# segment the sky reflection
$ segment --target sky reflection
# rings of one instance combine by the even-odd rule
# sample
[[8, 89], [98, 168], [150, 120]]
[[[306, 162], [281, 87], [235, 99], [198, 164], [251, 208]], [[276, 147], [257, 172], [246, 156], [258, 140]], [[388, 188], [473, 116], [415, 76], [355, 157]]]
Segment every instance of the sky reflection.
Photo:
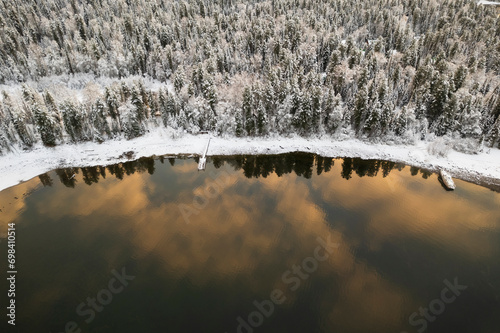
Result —
[[[111, 269], [128, 266], [137, 277], [124, 304], [103, 312], [100, 321], [84, 327], [90, 333], [110, 324], [114, 315], [135, 309], [139, 313], [135, 318], [125, 316], [114, 328], [121, 327], [128, 331], [164, 316], [158, 327], [189, 327], [187, 316], [199, 322], [206, 331], [236, 331], [236, 317], [252, 312], [252, 301], [267, 299], [274, 288], [282, 288], [288, 301], [258, 331], [297, 331], [301, 327], [296, 321], [305, 317], [310, 332], [360, 332], [417, 331], [407, 323], [409, 315], [439, 295], [444, 279], [452, 279], [456, 276], [472, 285], [471, 296], [446, 314], [429, 330], [447, 327], [454, 316], [467, 312], [468, 316], [453, 320], [478, 323], [498, 309], [499, 265], [500, 194], [459, 180], [455, 192], [444, 192], [435, 176], [413, 170], [393, 164], [383, 166], [380, 161], [328, 160], [300, 155], [291, 157], [216, 159], [208, 165], [206, 172], [197, 172], [195, 160], [177, 160], [173, 163], [147, 160], [129, 166], [53, 172], [42, 177], [45, 188], [35, 179], [0, 193], [2, 224], [17, 221], [22, 236], [19, 245], [24, 267], [21, 322], [50, 329], [62, 329], [65, 321], [78, 318], [73, 310], [81, 300], [101, 289], [108, 279]], [[295, 292], [282, 278], [282, 274], [311, 255], [318, 244], [317, 237], [329, 237], [340, 245]], [[192, 205], [195, 195], [201, 195], [215, 180], [209, 175], [226, 170], [227, 185], [186, 223], [178, 204]], [[186, 310], [178, 306], [194, 303], [204, 304], [205, 312]], [[154, 295], [153, 310], [136, 309]], [[485, 297], [491, 301], [488, 307], [478, 306], [474, 299]], [[214, 165], [227, 165], [217, 170]]]

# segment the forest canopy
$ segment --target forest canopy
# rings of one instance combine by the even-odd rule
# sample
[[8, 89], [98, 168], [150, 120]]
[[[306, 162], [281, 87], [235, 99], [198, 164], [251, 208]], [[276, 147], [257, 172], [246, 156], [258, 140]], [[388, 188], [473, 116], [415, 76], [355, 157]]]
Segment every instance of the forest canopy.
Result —
[[[462, 150], [473, 153], [482, 145], [498, 147], [500, 142], [500, 19], [495, 8], [464, 0], [273, 0], [269, 1], [207, 0], [136, 0], [40, 1], [27, 0], [16, 2], [1, 0], [0, 8], [0, 153], [16, 147], [29, 148], [39, 141], [50, 147], [64, 142], [101, 141], [116, 137], [134, 138], [160, 125], [188, 131], [208, 130], [217, 135], [253, 136], [282, 135], [353, 137], [384, 142], [403, 142], [444, 137], [460, 142]], [[69, 87], [75, 81], [86, 82], [81, 86]]]

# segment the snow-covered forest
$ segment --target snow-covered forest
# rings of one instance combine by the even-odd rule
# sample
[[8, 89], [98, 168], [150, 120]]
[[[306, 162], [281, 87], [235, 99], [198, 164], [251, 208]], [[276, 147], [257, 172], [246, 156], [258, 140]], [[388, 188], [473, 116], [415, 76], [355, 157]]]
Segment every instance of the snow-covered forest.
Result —
[[208, 130], [217, 135], [252, 136], [281, 135], [352, 137], [383, 142], [405, 142], [442, 137], [457, 143], [457, 148], [472, 153], [482, 145], [498, 148], [500, 141], [500, 20], [494, 7], [481, 5], [465, 0], [278, 0], [257, 1], [223, 0], [86, 0], [38, 0], [10, 1], [1, 0], [0, 8], [0, 153], [19, 148], [28, 148], [39, 142], [51, 147], [65, 142], [102, 141], [116, 137], [134, 138], [161, 125], [192, 132]]

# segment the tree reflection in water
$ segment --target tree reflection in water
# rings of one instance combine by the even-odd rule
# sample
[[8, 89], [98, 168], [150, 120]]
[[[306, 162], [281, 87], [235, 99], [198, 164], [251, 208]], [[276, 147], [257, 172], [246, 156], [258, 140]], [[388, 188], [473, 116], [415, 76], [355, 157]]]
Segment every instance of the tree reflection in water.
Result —
[[[267, 177], [274, 173], [279, 177], [293, 172], [299, 176], [309, 179], [314, 175], [330, 172], [335, 163], [342, 163], [341, 177], [347, 180], [352, 178], [353, 172], [360, 177], [375, 177], [381, 170], [383, 177], [387, 177], [393, 169], [401, 171], [406, 165], [388, 161], [372, 160], [364, 160], [357, 158], [336, 159], [328, 157], [324, 157], [310, 153], [289, 153], [277, 155], [249, 155], [227, 156], [214, 156], [209, 159], [217, 170], [227, 164], [235, 170], [242, 170], [245, 177], [252, 178]], [[103, 167], [103, 166], [57, 169], [55, 172], [61, 182], [67, 187], [74, 188], [77, 182], [75, 175], [82, 173], [84, 183], [88, 185], [98, 183], [101, 178], [105, 179], [108, 173], [121, 181], [125, 176], [147, 172], [152, 176], [155, 171], [155, 159], [165, 163], [165, 157], [149, 157]], [[411, 167], [411, 175], [414, 176], [420, 173], [425, 180], [433, 173], [416, 167]], [[50, 186], [54, 183], [49, 174], [45, 173], [38, 177], [44, 186]], [[185, 159], [186, 157], [180, 156], [175, 158], [167, 158], [170, 165], [174, 166], [176, 158]]]

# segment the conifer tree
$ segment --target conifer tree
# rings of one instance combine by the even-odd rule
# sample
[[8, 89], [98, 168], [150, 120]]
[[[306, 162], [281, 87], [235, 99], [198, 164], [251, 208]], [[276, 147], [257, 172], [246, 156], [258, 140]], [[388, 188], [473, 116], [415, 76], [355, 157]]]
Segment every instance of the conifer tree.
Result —
[[37, 96], [25, 85], [22, 86], [24, 100], [30, 110], [34, 116], [35, 123], [38, 131], [41, 137], [43, 144], [47, 146], [56, 146], [56, 123], [54, 118], [50, 115], [45, 106], [41, 104], [41, 99]]
[[134, 85], [134, 86], [131, 92], [131, 102], [133, 106], [134, 104], [136, 115], [133, 120], [136, 121], [140, 123], [145, 119], [145, 107], [142, 95], [138, 87]]
[[175, 73], [173, 81], [174, 88], [177, 94], [179, 94], [182, 88], [184, 87], [186, 79], [185, 73], [182, 67], [179, 67]]
[[311, 126], [310, 124], [311, 133], [317, 133], [320, 131], [322, 107], [321, 104], [322, 96], [320, 88], [316, 86], [312, 88], [311, 95]]
[[244, 121], [245, 129], [247, 133], [247, 135], [254, 135], [255, 133], [255, 118], [253, 110], [253, 95], [251, 89], [248, 87], [246, 87], [243, 93], [243, 101], [242, 108], [244, 116]]
[[363, 126], [363, 130], [365, 134], [371, 135], [375, 135], [381, 133], [382, 106], [376, 97], [374, 104], [371, 105], [367, 110], [366, 120]]
[[109, 114], [113, 119], [117, 119], [119, 117], [118, 110], [119, 105], [118, 102], [117, 97], [115, 93], [110, 87], [106, 87], [105, 90], [105, 99]]
[[76, 105], [70, 101], [65, 101], [61, 106], [62, 116], [63, 114], [63, 120], [66, 132], [68, 133], [72, 141], [76, 142], [84, 140], [84, 121], [82, 113], [78, 109]]
[[328, 129], [330, 133], [335, 133], [338, 129], [342, 127], [344, 115], [344, 110], [342, 104], [342, 103], [339, 97], [335, 97], [335, 101], [332, 102], [333, 108], [330, 113], [329, 116], [329, 121], [327, 129]]
[[105, 111], [105, 106], [102, 100], [98, 99], [95, 104], [91, 106], [91, 111], [90, 116], [93, 130], [95, 129], [94, 133], [94, 137], [97, 141], [102, 142], [104, 141], [104, 135], [110, 135], [111, 133], [106, 121]]
[[441, 75], [432, 83], [430, 88], [431, 96], [430, 104], [428, 108], [428, 115], [431, 121], [435, 121], [444, 111], [449, 99], [449, 83], [445, 75]]
[[257, 108], [257, 126], [258, 134], [262, 136], [268, 134], [268, 129], [269, 125], [266, 111], [261, 101], [259, 104]]
[[215, 106], [217, 102], [217, 94], [215, 86], [212, 80], [212, 79], [207, 78], [203, 80], [202, 85], [202, 91], [203, 97], [207, 100], [208, 104], [214, 113], [215, 115]]
[[461, 136], [467, 138], [474, 138], [478, 139], [482, 136], [483, 131], [481, 127], [482, 117], [480, 110], [481, 110], [481, 105], [476, 105], [477, 101], [474, 101], [471, 96], [465, 96], [459, 103], [457, 113], [460, 112], [459, 119], [457, 123], [457, 127], [459, 127]]
[[353, 115], [354, 125], [354, 129], [358, 131], [361, 127], [363, 123], [367, 109], [367, 99], [368, 101], [367, 91], [364, 89], [360, 89], [356, 95], [355, 100]]
[[494, 124], [488, 134], [488, 138], [491, 147], [495, 147], [500, 148], [500, 117], [499, 117]]
[[175, 96], [171, 94], [167, 91], [166, 94], [167, 95], [165, 105], [165, 111], [168, 115], [170, 117], [175, 117], [177, 114], [178, 113], [177, 108], [177, 104]]
[[244, 135], [243, 118], [241, 109], [236, 111], [235, 120], [236, 125], [235, 130], [235, 134], [237, 137], [241, 137]]
[[53, 117], [48, 113], [46, 109], [45, 109], [35, 101], [31, 106], [35, 119], [38, 130], [41, 136], [42, 142], [47, 146], [56, 146], [56, 123]]
[[[5, 113], [9, 114], [13, 124], [14, 128], [23, 144], [27, 147], [31, 147], [34, 143], [34, 139], [32, 135], [26, 126], [29, 120], [27, 115], [19, 112], [14, 105], [9, 95], [4, 91], [2, 93], [3, 100], [3, 104], [5, 109]], [[13, 137], [10, 141], [12, 142]]]
[[461, 88], [463, 85], [466, 79], [468, 72], [466, 67], [462, 65], [460, 65], [458, 69], [455, 72], [453, 80], [454, 82], [454, 87], [455, 91]]
[[454, 132], [457, 127], [457, 123], [456, 116], [458, 105], [457, 99], [454, 94], [450, 99], [446, 105], [442, 114], [438, 119], [437, 123], [436, 134], [441, 136], [449, 133], [450, 134]]
[[62, 116], [54, 99], [51, 93], [47, 91], [44, 94], [44, 100], [47, 110], [48, 114], [52, 116], [54, 120], [55, 124], [54, 125], [55, 134], [56, 138], [61, 139], [62, 139], [62, 134], [63, 136], [62, 129], [63, 123]]

